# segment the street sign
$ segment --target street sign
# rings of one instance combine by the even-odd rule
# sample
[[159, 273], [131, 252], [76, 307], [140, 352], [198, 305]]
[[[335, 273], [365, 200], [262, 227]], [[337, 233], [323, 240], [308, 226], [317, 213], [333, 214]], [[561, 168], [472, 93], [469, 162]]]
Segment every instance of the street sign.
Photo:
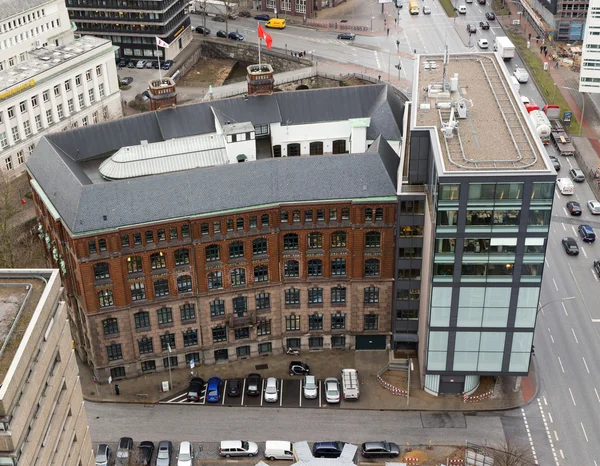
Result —
[[566, 110], [563, 114], [563, 121], [566, 122], [570, 122], [572, 117], [572, 112], [567, 112]]
[[516, 19], [518, 20], [513, 20], [512, 23], [514, 25], [520, 25], [520, 20]]
[[190, 367], [192, 370], [195, 366], [195, 361], [196, 360], [192, 359], [190, 361]]

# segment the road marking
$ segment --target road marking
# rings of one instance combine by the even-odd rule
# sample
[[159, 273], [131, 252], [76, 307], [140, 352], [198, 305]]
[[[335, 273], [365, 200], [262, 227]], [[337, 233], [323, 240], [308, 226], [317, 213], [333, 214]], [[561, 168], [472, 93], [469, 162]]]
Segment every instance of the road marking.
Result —
[[596, 274], [594, 269], [591, 269], [591, 272], [593, 276], [596, 281], [599, 281], [597, 274]]
[[600, 321], [600, 319], [592, 319], [590, 320], [594, 323], [599, 323]]
[[[559, 466], [556, 453], [554, 446], [552, 437], [549, 428], [547, 424], [543, 407], [540, 399], [539, 398], [537, 399], [542, 419], [546, 432], [551, 449], [556, 465]], [[537, 460], [537, 459], [534, 454], [534, 459], [538, 465]]]
[[566, 307], [564, 303], [565, 302], [561, 302], [565, 315], [568, 316], [568, 311], [567, 313]]
[[575, 402], [573, 394], [569, 386], [568, 390], [569, 388], [570, 395], [572, 399], [573, 404], [576, 406], [576, 402]]
[[224, 405], [226, 396], [225, 397], [227, 384], [228, 381], [226, 380], [223, 387], [222, 398], [222, 405]]
[[552, 336], [550, 328], [548, 328], [548, 331], [550, 335], [550, 337], [552, 341], [552, 343], [555, 343], [553, 336]]
[[572, 167], [573, 169], [573, 164], [572, 166], [571, 161], [568, 157], [567, 160], [567, 161], [571, 169]]
[[550, 268], [549, 262], [548, 261], [546, 256], [545, 261], [546, 267]]
[[558, 291], [558, 287], [556, 282], [554, 278], [553, 277], [553, 281], [556, 291]]
[[582, 359], [584, 363], [586, 369], [588, 373], [589, 374], [590, 374], [590, 370], [589, 370], [588, 366], [584, 357], [582, 357]]
[[574, 236], [578, 235], [577, 234], [577, 231], [574, 226], [573, 224], [572, 227], [572, 228]]
[[555, 439], [557, 441], [559, 441], [559, 438], [556, 431], [554, 431]]
[[587, 442], [589, 442], [589, 440], [584, 427], [582, 421], [580, 424], [582, 428], [583, 432], [584, 435]]
[[521, 408], [523, 418], [527, 433], [530, 445], [534, 459], [535, 464], [538, 465], [536, 452], [532, 437], [528, 425], [527, 418], [525, 412], [523, 408]]
[[566, 227], [565, 227], [564, 223], [561, 223], [562, 226], [565, 231], [566, 231]]
[[299, 400], [299, 406], [302, 407], [302, 381], [299, 381], [300, 385]]
[[545, 396], [543, 396], [544, 405], [546, 405], [547, 407], [548, 403], [547, 400]]
[[572, 331], [572, 333], [577, 344], [578, 343], [579, 343], [573, 328], [571, 329]]
[[565, 214], [565, 216], [568, 216], [568, 212], [566, 208], [567, 207], [563, 207], [563, 210]]
[[560, 364], [562, 372], [564, 373], [565, 371], [561, 360], [559, 356], [558, 359], [558, 360]]
[[581, 251], [586, 258], [588, 258], [588, 256], [583, 247], [582, 245], [581, 248], [580, 246]]
[[553, 423], [553, 419], [550, 413], [548, 413], [548, 417], [549, 417], [551, 423]]
[[378, 70], [379, 69], [381, 69], [381, 66], [379, 58], [377, 51], [373, 51], [376, 61]]

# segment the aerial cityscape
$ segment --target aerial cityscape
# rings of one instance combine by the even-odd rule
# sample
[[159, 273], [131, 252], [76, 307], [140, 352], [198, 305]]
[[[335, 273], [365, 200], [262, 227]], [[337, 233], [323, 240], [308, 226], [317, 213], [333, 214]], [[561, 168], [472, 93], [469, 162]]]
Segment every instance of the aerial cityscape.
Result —
[[447, 0], [1, 0], [0, 23], [0, 466], [196, 466], [253, 465], [344, 466], [366, 465], [599, 466], [600, 452], [595, 436], [600, 427], [600, 311], [596, 306], [600, 276], [600, 254], [594, 252], [600, 205], [600, 11], [599, 1]]

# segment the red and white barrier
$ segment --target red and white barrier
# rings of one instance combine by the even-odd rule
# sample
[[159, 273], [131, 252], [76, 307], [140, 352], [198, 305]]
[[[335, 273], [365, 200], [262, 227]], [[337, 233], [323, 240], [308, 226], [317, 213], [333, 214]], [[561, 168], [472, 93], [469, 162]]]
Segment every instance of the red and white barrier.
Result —
[[463, 401], [466, 403], [473, 403], [480, 402], [491, 397], [493, 395], [493, 391], [490, 391], [480, 395], [463, 395]]
[[377, 375], [377, 379], [381, 386], [386, 389], [392, 392], [392, 394], [400, 396], [407, 396], [408, 392], [405, 390], [398, 388], [382, 379], [381, 376]]

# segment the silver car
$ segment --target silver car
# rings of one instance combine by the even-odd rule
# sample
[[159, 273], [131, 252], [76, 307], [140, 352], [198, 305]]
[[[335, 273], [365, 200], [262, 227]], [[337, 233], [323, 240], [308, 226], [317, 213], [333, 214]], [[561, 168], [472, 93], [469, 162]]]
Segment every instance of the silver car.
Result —
[[278, 391], [279, 393], [278, 380], [273, 377], [269, 377], [266, 382], [264, 396], [264, 400], [267, 402], [278, 402]]
[[316, 376], [312, 375], [306, 375], [303, 380], [303, 394], [306, 399], [313, 399], [317, 398], [318, 392], [318, 388]]
[[158, 448], [158, 452], [156, 462], [156, 466], [170, 466], [172, 454], [173, 446], [171, 441], [160, 441]]
[[600, 202], [595, 200], [590, 200], [586, 203], [591, 213], [595, 215], [600, 215]]
[[329, 377], [325, 379], [324, 384], [326, 398], [326, 402], [331, 404], [340, 402], [340, 385], [339, 380], [333, 377]]
[[95, 466], [108, 466], [111, 458], [111, 450], [109, 446], [105, 444], [100, 444], [98, 447], [95, 459]]

